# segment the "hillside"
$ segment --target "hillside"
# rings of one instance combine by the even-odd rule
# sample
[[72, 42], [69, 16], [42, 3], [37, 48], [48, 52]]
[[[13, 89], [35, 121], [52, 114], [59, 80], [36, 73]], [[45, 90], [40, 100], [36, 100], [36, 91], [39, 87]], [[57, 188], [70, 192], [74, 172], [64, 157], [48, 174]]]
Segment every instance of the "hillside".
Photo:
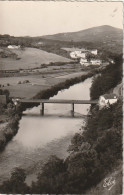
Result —
[[120, 43], [122, 42], [123, 34], [123, 33], [122, 29], [119, 29], [111, 26], [105, 25], [103, 26], [95, 27], [84, 30], [82, 30], [77, 32], [61, 33], [53, 35], [43, 36], [42, 38], [50, 39], [54, 40], [65, 41], [72, 41], [77, 42], [81, 41], [94, 42], [107, 42], [109, 41], [116, 42], [116, 41]]
[[24, 50], [18, 49], [12, 49], [13, 53], [18, 56], [18, 60], [13, 58], [1, 58], [0, 60], [0, 64], [1, 70], [10, 70], [25, 69], [41, 67], [41, 64], [49, 64], [51, 62], [67, 62], [72, 61], [68, 59], [58, 55], [44, 51], [34, 48], [25, 48]]

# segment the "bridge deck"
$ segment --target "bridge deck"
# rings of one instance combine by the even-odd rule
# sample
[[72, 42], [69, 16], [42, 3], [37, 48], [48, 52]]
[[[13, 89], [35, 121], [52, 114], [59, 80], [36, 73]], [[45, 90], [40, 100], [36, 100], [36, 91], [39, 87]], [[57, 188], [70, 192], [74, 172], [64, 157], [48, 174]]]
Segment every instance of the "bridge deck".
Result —
[[67, 104], [97, 104], [98, 102], [98, 100], [70, 100], [56, 99], [31, 99], [33, 100], [29, 99], [31, 100], [21, 99], [23, 100], [19, 100], [19, 102], [24, 103], [52, 103]]

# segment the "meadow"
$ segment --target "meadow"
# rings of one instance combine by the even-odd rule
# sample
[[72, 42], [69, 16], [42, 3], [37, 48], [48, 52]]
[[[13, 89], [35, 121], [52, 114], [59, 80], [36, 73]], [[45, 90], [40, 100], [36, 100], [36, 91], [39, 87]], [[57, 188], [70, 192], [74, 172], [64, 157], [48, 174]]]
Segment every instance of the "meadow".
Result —
[[3, 70], [11, 70], [28, 69], [35, 68], [43, 66], [41, 65], [44, 64], [48, 64], [52, 62], [70, 62], [71, 60], [61, 56], [51, 53], [49, 53], [45, 51], [39, 49], [33, 48], [25, 48], [23, 49], [11, 49], [13, 53], [15, 53], [18, 57], [17, 59], [11, 58], [1, 58], [0, 61], [0, 69]]

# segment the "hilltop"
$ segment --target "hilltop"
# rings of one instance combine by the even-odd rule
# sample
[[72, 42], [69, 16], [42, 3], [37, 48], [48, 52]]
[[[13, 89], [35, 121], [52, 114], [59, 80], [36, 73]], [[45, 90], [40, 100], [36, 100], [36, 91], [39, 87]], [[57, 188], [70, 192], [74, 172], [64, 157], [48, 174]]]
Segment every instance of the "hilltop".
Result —
[[100, 26], [87, 29], [76, 32], [68, 32], [51, 35], [34, 37], [15, 37], [8, 35], [0, 35], [0, 45], [3, 46], [8, 46], [9, 44], [20, 45], [27, 47], [33, 47], [41, 49], [46, 51], [52, 53], [63, 56], [64, 57], [69, 58], [69, 54], [60, 48], [64, 47], [68, 47], [89, 48], [94, 48], [102, 51], [108, 53], [108, 52], [116, 54], [121, 54], [123, 50], [123, 30], [121, 29], [106, 25], [102, 25], [104, 26]]
[[51, 39], [51, 40], [68, 41], [72, 41], [77, 42], [81, 41], [94, 42], [118, 41], [121, 42], [123, 38], [123, 33], [122, 29], [121, 29], [106, 25], [102, 25], [104, 26], [101, 26], [90, 28], [76, 32], [61, 33], [52, 35], [44, 36], [41, 38]]

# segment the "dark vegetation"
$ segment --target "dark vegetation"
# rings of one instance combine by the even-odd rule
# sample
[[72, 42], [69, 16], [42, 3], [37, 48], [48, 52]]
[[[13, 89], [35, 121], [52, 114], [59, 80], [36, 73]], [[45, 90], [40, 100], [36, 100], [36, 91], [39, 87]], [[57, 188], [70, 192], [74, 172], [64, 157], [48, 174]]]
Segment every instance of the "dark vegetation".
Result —
[[93, 82], [91, 89], [91, 91], [90, 95], [92, 99], [98, 99], [100, 95], [103, 95], [104, 94], [112, 88], [116, 86], [119, 82], [121, 82], [123, 74], [122, 67], [122, 59], [121, 55], [117, 57], [116, 56], [114, 60], [115, 62], [114, 64], [110, 64], [107, 68], [103, 70], [102, 75], [100, 75], [96, 78], [95, 79]]
[[[110, 106], [110, 109], [106, 108], [99, 110], [98, 106], [91, 107], [91, 116], [87, 119], [87, 123], [85, 127], [82, 127], [82, 131], [80, 133], [76, 133], [72, 139], [69, 148], [69, 156], [64, 160], [59, 158], [55, 156], [51, 156], [48, 161], [44, 166], [42, 170], [39, 174], [36, 182], [33, 182], [30, 188], [25, 184], [25, 177], [24, 170], [20, 169], [21, 170], [16, 169], [14, 175], [12, 172], [11, 178], [0, 186], [0, 193], [25, 193], [44, 194], [48, 193], [53, 194], [59, 194], [57, 193], [66, 194], [68, 193], [73, 194], [86, 193], [88, 189], [96, 185], [115, 167], [122, 163], [122, 101], [120, 98], [117, 103]], [[106, 71], [102, 73], [100, 78], [103, 79], [108, 76], [108, 83], [111, 83], [112, 76], [114, 75], [115, 69], [118, 76], [116, 82], [114, 83], [115, 85], [120, 81], [122, 77], [121, 66], [121, 58], [119, 57], [115, 64], [116, 65], [109, 65]], [[96, 96], [96, 88], [92, 86], [92, 97]], [[102, 89], [98, 88], [97, 93], [97, 98], [100, 93], [101, 95], [101, 90]], [[93, 85], [99, 79], [96, 77], [93, 82]], [[104, 92], [108, 92], [108, 88], [105, 88]], [[44, 96], [49, 95], [44, 92]], [[119, 194], [123, 193], [120, 190]], [[112, 66], [115, 68], [113, 70]]]
[[6, 123], [4, 127], [1, 129], [0, 130], [0, 151], [4, 149], [4, 148], [8, 142], [9, 141], [10, 141], [17, 132], [18, 130], [19, 121], [21, 117], [21, 110], [22, 112], [20, 105], [17, 105], [16, 109], [15, 106], [9, 97], [9, 92], [8, 90], [4, 90], [0, 89], [0, 95], [6, 95], [7, 100], [7, 104], [6, 105], [0, 104], [0, 123], [2, 124]]

